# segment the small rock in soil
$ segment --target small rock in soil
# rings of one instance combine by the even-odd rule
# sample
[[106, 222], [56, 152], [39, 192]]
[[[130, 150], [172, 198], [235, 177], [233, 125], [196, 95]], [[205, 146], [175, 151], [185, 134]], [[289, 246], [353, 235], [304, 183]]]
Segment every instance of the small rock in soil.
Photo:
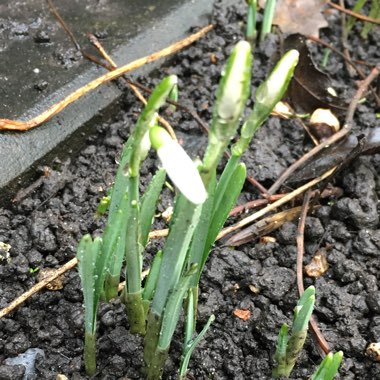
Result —
[[50, 37], [47, 31], [41, 30], [42, 31], [38, 31], [34, 37], [34, 41], [39, 44], [46, 43], [50, 42]]

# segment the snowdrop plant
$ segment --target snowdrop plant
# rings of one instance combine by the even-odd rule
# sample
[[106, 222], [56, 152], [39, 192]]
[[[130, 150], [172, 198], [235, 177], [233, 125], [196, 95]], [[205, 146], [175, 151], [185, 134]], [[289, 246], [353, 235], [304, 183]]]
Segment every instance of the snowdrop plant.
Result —
[[[199, 335], [195, 333], [199, 286], [200, 277], [211, 248], [239, 195], [246, 177], [245, 165], [239, 161], [254, 133], [271, 112], [270, 106], [280, 100], [292, 74], [299, 55], [295, 52], [288, 53], [276, 67], [270, 77], [278, 79], [277, 83], [271, 82], [273, 87], [263, 86], [257, 92], [255, 106], [243, 128], [232, 156], [219, 179], [216, 174], [216, 169], [225, 150], [236, 133], [249, 95], [251, 68], [251, 48], [249, 42], [241, 41], [235, 46], [223, 71], [215, 102], [206, 153], [202, 161], [194, 163], [179, 144], [173, 140], [165, 130], [157, 125], [157, 111], [167, 98], [177, 96], [176, 79], [173, 75], [164, 79], [153, 92], [124, 148], [110, 197], [107, 223], [102, 239], [98, 238], [95, 249], [90, 237], [84, 237], [78, 248], [78, 255], [85, 302], [86, 319], [91, 333], [91, 351], [85, 351], [86, 368], [89, 374], [93, 373], [95, 360], [88, 357], [95, 353], [96, 310], [101, 294], [107, 299], [116, 297], [122, 267], [125, 262], [126, 285], [121, 297], [126, 306], [131, 331], [145, 336], [144, 345], [145, 374], [147, 379], [154, 380], [161, 378], [171, 341], [183, 309], [185, 316], [185, 334], [180, 372], [180, 378], [185, 378], [191, 354], [213, 320], [213, 315]], [[170, 222], [168, 235], [162, 250], [157, 252], [153, 260], [148, 277], [143, 285], [141, 276], [144, 249], [147, 243], [156, 205], [167, 174], [177, 189], [173, 215]], [[141, 165], [150, 147], [155, 150], [162, 167], [153, 178], [149, 187], [141, 198], [139, 192], [139, 174]], [[91, 259], [86, 259], [87, 251], [91, 251]]]
[[[314, 286], [308, 287], [300, 298], [294, 310], [294, 314], [292, 331], [290, 337], [288, 335], [288, 328], [287, 324], [283, 324], [278, 337], [276, 351], [274, 356], [277, 366], [272, 370], [272, 378], [289, 377], [306, 340], [309, 322], [313, 311], [315, 300], [315, 290]], [[337, 373], [341, 362], [343, 358], [343, 352], [341, 351], [334, 354], [332, 353], [327, 354], [311, 378], [311, 380], [332, 380]]]
[[314, 286], [309, 286], [305, 291], [299, 300], [294, 310], [294, 316], [291, 337], [288, 336], [288, 324], [283, 324], [279, 333], [275, 355], [275, 359], [277, 363], [277, 367], [274, 368], [272, 374], [273, 378], [283, 377], [289, 377], [291, 372], [302, 349], [307, 336], [309, 322], [313, 311], [315, 300], [315, 290]]

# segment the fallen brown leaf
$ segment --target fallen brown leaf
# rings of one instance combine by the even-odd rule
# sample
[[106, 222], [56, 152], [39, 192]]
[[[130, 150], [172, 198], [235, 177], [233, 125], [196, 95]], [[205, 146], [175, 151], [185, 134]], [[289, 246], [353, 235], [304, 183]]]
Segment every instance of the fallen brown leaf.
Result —
[[321, 13], [324, 2], [323, 0], [278, 0], [273, 20], [273, 24], [278, 25], [283, 33], [299, 33], [305, 35], [311, 35], [317, 37], [319, 36], [319, 29], [329, 26], [324, 17]]
[[299, 113], [310, 113], [319, 108], [329, 109], [337, 115], [342, 114], [347, 112], [347, 106], [343, 99], [333, 95], [332, 88], [332, 82], [328, 75], [317, 68], [313, 61], [308, 47], [306, 43], [306, 38], [299, 33], [288, 36], [284, 41], [283, 48], [284, 52], [295, 48], [300, 54], [298, 63], [294, 72], [293, 78], [289, 85], [286, 95], [292, 108]]

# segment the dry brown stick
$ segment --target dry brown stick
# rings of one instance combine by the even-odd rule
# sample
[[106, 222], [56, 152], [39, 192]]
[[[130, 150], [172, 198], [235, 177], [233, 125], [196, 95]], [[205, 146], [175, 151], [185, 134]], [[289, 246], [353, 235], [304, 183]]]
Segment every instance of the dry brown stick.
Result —
[[312, 187], [318, 183], [322, 181], [335, 172], [336, 166], [320, 176], [307, 183], [293, 191], [287, 194], [280, 199], [270, 204], [264, 208], [231, 226], [224, 228], [218, 235], [217, 239], [220, 239], [233, 232], [249, 224], [273, 210], [288, 202], [308, 189]]
[[[296, 266], [297, 270], [297, 284], [299, 296], [300, 298], [304, 292], [303, 277], [303, 268], [304, 246], [304, 235], [305, 223], [312, 193], [310, 188], [305, 194], [298, 226], [296, 239], [297, 243], [297, 262]], [[328, 343], [321, 332], [315, 319], [312, 315], [310, 321], [310, 325], [319, 346], [327, 355], [331, 351]]]
[[326, 2], [327, 5], [340, 11], [341, 12], [345, 13], [363, 21], [364, 21], [376, 24], [380, 24], [380, 19], [375, 19], [352, 11], [342, 7], [328, 0]]
[[325, 41], [317, 37], [310, 35], [306, 35], [307, 39], [322, 45], [331, 50], [340, 56], [345, 60], [357, 71], [360, 76], [363, 75], [363, 80], [365, 76], [363, 72], [357, 65], [358, 64], [372, 68], [376, 65], [370, 63], [353, 59], [348, 58], [340, 51], [332, 45]]
[[357, 106], [360, 100], [363, 96], [364, 94], [367, 90], [372, 81], [379, 75], [380, 71], [380, 64], [372, 69], [369, 75], [362, 81], [355, 94], [350, 103], [346, 117], [345, 122], [346, 125], [352, 123], [353, 117]]
[[[243, 212], [256, 208], [260, 206], [267, 205], [270, 201], [270, 200], [266, 198], [267, 199], [258, 199], [245, 203], [245, 204], [234, 207], [229, 214], [229, 217], [235, 216]], [[271, 197], [271, 201], [274, 201], [280, 199], [286, 195], [287, 194], [277, 194]]]
[[90, 91], [105, 83], [115, 79], [128, 72], [136, 69], [146, 64], [167, 56], [176, 52], [191, 44], [203, 36], [213, 28], [213, 25], [208, 25], [197, 32], [159, 51], [152, 54], [136, 60], [131, 63], [124, 65], [113, 71], [105, 74], [73, 92], [64, 99], [58, 102], [38, 116], [27, 121], [21, 121], [5, 119], [0, 119], [0, 130], [5, 130], [26, 131], [43, 123], [50, 119], [67, 106]]
[[82, 51], [81, 47], [74, 35], [68, 27], [63, 19], [60, 15], [57, 9], [51, 0], [47, 0], [47, 2], [51, 12], [52, 12], [59, 22], [65, 31], [69, 36], [73, 43], [77, 49], [77, 50]]
[[[92, 34], [88, 32], [88, 37], [91, 43], [97, 48], [104, 58], [110, 65], [110, 71], [117, 69], [117, 65], [108, 54], [103, 47], [97, 38]], [[138, 99], [145, 105], [147, 104], [147, 101], [138, 88], [134, 85], [129, 82], [122, 76], [121, 78], [125, 81], [132, 90]], [[177, 141], [177, 138], [173, 129], [169, 123], [162, 117], [158, 114], [158, 119], [160, 123], [164, 126], [173, 139]]]
[[56, 270], [53, 274], [42, 280], [35, 285], [27, 291], [17, 298], [4, 308], [0, 310], [0, 318], [2, 318], [24, 302], [30, 297], [45, 287], [49, 283], [58, 277], [63, 274], [77, 265], [77, 260], [78, 259], [74, 258], [68, 262], [61, 267]]

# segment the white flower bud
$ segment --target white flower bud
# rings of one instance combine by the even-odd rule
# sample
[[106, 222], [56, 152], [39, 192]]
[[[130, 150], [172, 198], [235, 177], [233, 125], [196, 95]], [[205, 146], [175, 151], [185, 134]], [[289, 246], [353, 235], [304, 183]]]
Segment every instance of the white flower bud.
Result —
[[197, 168], [195, 164], [180, 145], [170, 137], [170, 136], [162, 127], [154, 127], [150, 129], [150, 139], [153, 147], [157, 152], [163, 167], [172, 181], [182, 194], [191, 202], [195, 204], [201, 204], [207, 199], [207, 193]]

